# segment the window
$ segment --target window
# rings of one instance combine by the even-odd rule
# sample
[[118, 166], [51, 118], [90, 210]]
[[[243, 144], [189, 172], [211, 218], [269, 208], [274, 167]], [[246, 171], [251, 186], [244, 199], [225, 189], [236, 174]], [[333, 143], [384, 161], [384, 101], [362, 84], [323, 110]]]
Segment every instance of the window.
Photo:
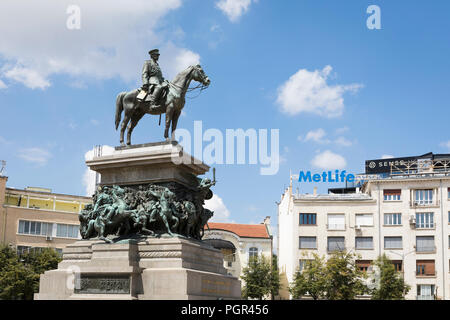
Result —
[[17, 253], [19, 256], [26, 252], [29, 252], [31, 248], [30, 246], [17, 246], [16, 249]]
[[402, 225], [402, 214], [400, 213], [385, 213], [384, 216], [384, 225]]
[[416, 213], [416, 228], [434, 228], [434, 214], [433, 212], [430, 212], [426, 213]]
[[328, 223], [327, 226], [328, 230], [345, 230], [345, 215], [343, 214], [329, 214], [327, 218], [328, 219]]
[[392, 260], [392, 264], [394, 265], [395, 271], [400, 272], [402, 271], [402, 260]]
[[433, 189], [423, 189], [419, 190], [415, 190], [414, 193], [414, 204], [417, 205], [428, 205], [433, 203]]
[[434, 252], [435, 250], [434, 240], [434, 236], [417, 236], [416, 239], [416, 252]]
[[433, 285], [428, 284], [426, 285], [417, 285], [417, 299], [420, 300], [434, 300], [434, 298], [435, 286]]
[[250, 247], [252, 248], [249, 248], [249, 259], [254, 258], [252, 257], [257, 257], [258, 255], [258, 248], [254, 247]]
[[384, 201], [400, 201], [401, 199], [401, 189], [387, 189], [383, 191], [384, 195]]
[[316, 225], [316, 214], [314, 213], [300, 213], [300, 215], [299, 220], [300, 218], [299, 224], [302, 225]]
[[358, 249], [373, 249], [373, 237], [356, 237], [355, 240], [355, 248]]
[[316, 249], [317, 247], [317, 242], [316, 237], [299, 237], [299, 248], [302, 249]]
[[384, 238], [384, 248], [387, 249], [401, 249], [403, 248], [402, 243], [402, 237], [400, 236], [387, 236], [385, 237]]
[[435, 261], [433, 260], [417, 260], [416, 263], [416, 275], [419, 276], [434, 276], [435, 274]]
[[328, 251], [341, 251], [345, 250], [345, 237], [328, 237]]
[[448, 188], [448, 198], [450, 201], [450, 188]]
[[373, 215], [371, 214], [356, 214], [355, 219], [355, 223], [356, 225], [365, 226], [373, 226]]
[[49, 223], [30, 221], [20, 220], [19, 223], [18, 233], [21, 234], [41, 235], [46, 236], [51, 236], [52, 234], [53, 223]]
[[372, 271], [372, 267], [371, 265], [372, 261], [370, 260], [356, 260], [355, 264], [359, 269], [361, 271], [365, 272]]
[[300, 259], [299, 262], [299, 271], [302, 272], [306, 267], [308, 263], [309, 262], [312, 260], [304, 259]]
[[78, 238], [78, 234], [79, 226], [75, 225], [57, 224], [57, 231], [56, 235], [57, 237], [74, 238]]

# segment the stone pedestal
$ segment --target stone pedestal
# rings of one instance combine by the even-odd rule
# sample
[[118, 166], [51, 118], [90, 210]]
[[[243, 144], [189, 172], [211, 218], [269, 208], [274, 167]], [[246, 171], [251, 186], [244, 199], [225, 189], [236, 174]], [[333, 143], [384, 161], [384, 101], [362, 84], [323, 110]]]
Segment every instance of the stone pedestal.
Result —
[[196, 159], [183, 151], [182, 147], [175, 142], [159, 142], [123, 147], [116, 147], [112, 155], [101, 155], [85, 162], [92, 170], [101, 174], [101, 185], [118, 185], [122, 186], [155, 183], [178, 183], [188, 188], [193, 188], [199, 184], [196, 179], [197, 175], [202, 175], [209, 170], [209, 166]]
[[82, 240], [67, 246], [63, 252], [63, 261], [58, 265], [58, 269], [46, 272], [40, 278], [40, 292], [34, 296], [36, 300], [72, 299], [80, 300], [87, 299], [167, 300], [202, 299], [241, 299], [241, 287], [240, 282], [237, 278], [227, 275], [223, 263], [223, 257], [221, 252], [197, 240], [178, 238], [147, 238], [139, 241], [130, 240], [126, 243], [107, 244], [102, 241], [94, 240]]
[[[141, 237], [128, 235], [122, 240], [111, 243], [95, 239], [78, 241], [66, 247], [63, 251], [63, 260], [58, 266], [57, 270], [48, 271], [41, 275], [39, 292], [34, 298], [40, 300], [53, 299], [237, 299], [241, 299], [241, 285], [238, 279], [227, 274], [223, 264], [223, 256], [221, 252], [200, 241], [181, 237]], [[191, 202], [198, 194], [200, 180], [197, 176], [207, 172], [209, 167], [183, 151], [176, 142], [162, 142], [126, 147], [117, 147], [112, 155], [99, 155], [85, 162], [91, 169], [101, 174], [101, 185], [110, 186], [116, 185], [137, 191], [140, 186], [152, 184], [169, 189], [175, 196], [179, 203], [190, 196]], [[208, 212], [202, 209], [201, 213], [208, 217]], [[195, 209], [203, 208], [200, 203]]]

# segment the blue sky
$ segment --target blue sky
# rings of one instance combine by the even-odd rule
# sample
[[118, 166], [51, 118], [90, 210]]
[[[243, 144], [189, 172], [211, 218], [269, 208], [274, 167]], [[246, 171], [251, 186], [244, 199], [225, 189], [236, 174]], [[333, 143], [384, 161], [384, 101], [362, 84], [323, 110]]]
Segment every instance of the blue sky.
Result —
[[[0, 4], [0, 103], [2, 124], [0, 131], [0, 158], [7, 161], [8, 187], [41, 186], [51, 188], [54, 192], [84, 195], [85, 154], [95, 145], [118, 146], [119, 135], [114, 129], [114, 113], [116, 94], [140, 86], [141, 69], [149, 49], [159, 47], [163, 74], [169, 79], [190, 64], [200, 62], [213, 84], [196, 99], [188, 99], [178, 126], [192, 131], [194, 120], [202, 120], [204, 129], [279, 129], [281, 162], [278, 174], [270, 176], [260, 175], [260, 165], [216, 165], [218, 183], [215, 188], [217, 220], [259, 224], [265, 216], [271, 216], [276, 226], [276, 204], [289, 181], [289, 173], [310, 170], [317, 173], [328, 169], [342, 169], [355, 173], [364, 172], [364, 160], [392, 156], [411, 156], [428, 152], [443, 153], [450, 152], [450, 139], [447, 128], [449, 115], [450, 83], [449, 1], [355, 1], [187, 0], [146, 1], [142, 0], [94, 1], [3, 0]], [[133, 143], [143, 143], [162, 140], [163, 127], [157, 127], [158, 117], [146, 115], [133, 133]], [[368, 5], [378, 5], [381, 11], [381, 30], [369, 30], [366, 25]], [[81, 13], [80, 29], [67, 29], [67, 8], [70, 4], [78, 5]], [[301, 193], [312, 192], [314, 184], [296, 183]], [[320, 183], [318, 187], [321, 193], [334, 186]]]

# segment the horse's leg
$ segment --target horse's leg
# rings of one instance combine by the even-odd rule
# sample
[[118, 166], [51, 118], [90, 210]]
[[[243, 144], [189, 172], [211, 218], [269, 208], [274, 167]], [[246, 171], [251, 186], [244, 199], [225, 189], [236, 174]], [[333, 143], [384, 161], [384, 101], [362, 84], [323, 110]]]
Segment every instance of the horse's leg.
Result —
[[143, 117], [144, 113], [138, 113], [136, 112], [131, 118], [131, 120], [128, 127], [127, 136], [127, 145], [131, 145], [131, 135], [133, 131], [139, 120]]
[[127, 113], [125, 113], [124, 118], [122, 121], [120, 135], [120, 144], [123, 146], [125, 146], [124, 141], [124, 133], [128, 123], [130, 119]]
[[172, 104], [171, 104], [167, 106], [166, 113], [165, 127], [164, 138], [165, 136], [166, 140], [169, 140], [169, 136], [168, 134], [171, 122], [173, 118], [173, 109], [174, 109]]
[[174, 111], [172, 117], [172, 127], [171, 140], [174, 140], [175, 138], [175, 131], [177, 127], [177, 123], [180, 115], [181, 113], [181, 111]]

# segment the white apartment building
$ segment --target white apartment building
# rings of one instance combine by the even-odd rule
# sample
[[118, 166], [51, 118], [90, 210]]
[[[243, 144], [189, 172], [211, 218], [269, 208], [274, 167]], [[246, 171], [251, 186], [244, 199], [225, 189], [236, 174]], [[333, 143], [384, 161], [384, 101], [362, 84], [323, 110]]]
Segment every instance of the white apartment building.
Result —
[[366, 161], [366, 174], [357, 176], [357, 185], [339, 194], [293, 194], [292, 183], [284, 193], [278, 206], [278, 254], [279, 267], [285, 276], [285, 281], [291, 283], [297, 270], [301, 268], [309, 253], [314, 252], [327, 257], [334, 250], [345, 250], [355, 252], [362, 257], [356, 262], [362, 270], [371, 272], [371, 262], [384, 253], [392, 260], [398, 271], [404, 274], [405, 282], [411, 286], [407, 299], [450, 299], [450, 155], [439, 155], [428, 154], [417, 157]]

